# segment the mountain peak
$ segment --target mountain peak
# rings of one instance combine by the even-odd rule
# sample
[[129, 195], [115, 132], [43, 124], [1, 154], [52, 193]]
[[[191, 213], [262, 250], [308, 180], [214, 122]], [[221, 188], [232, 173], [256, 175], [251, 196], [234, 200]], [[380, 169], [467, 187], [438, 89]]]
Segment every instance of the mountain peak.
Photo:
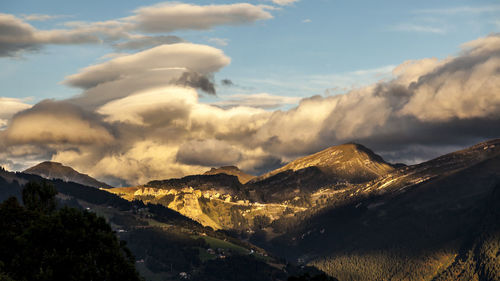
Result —
[[258, 180], [262, 180], [282, 172], [290, 170], [295, 171], [311, 167], [316, 167], [326, 174], [333, 177], [351, 182], [359, 182], [372, 180], [391, 171], [395, 168], [384, 161], [382, 157], [378, 155], [363, 145], [355, 143], [348, 143], [340, 145], [332, 146], [316, 153], [306, 156], [297, 159], [280, 168], [259, 177]]
[[108, 184], [101, 182], [85, 174], [80, 173], [68, 166], [63, 165], [62, 163], [50, 161], [45, 161], [25, 170], [24, 173], [37, 175], [49, 179], [60, 179], [64, 181], [69, 181], [77, 183], [88, 186], [99, 188], [111, 188]]
[[221, 166], [223, 167], [216, 168], [212, 168], [208, 171], [203, 174], [204, 175], [208, 175], [225, 174], [230, 175], [237, 176], [239, 181], [243, 184], [244, 184], [254, 178], [255, 176], [248, 174], [245, 173], [235, 166]]

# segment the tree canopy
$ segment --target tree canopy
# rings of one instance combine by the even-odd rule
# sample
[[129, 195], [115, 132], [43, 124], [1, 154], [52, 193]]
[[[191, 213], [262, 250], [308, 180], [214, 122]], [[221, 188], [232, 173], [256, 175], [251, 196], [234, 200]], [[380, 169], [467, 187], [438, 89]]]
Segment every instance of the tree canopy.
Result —
[[134, 266], [134, 259], [124, 243], [118, 240], [111, 228], [103, 218], [98, 217], [93, 213], [65, 207], [57, 210], [55, 197], [57, 193], [51, 184], [31, 182], [26, 184], [22, 194], [24, 206], [20, 205], [16, 198], [10, 198], [0, 204], [0, 280], [62, 280], [77, 281], [106, 280], [110, 281], [127, 280], [133, 281], [141, 280]]

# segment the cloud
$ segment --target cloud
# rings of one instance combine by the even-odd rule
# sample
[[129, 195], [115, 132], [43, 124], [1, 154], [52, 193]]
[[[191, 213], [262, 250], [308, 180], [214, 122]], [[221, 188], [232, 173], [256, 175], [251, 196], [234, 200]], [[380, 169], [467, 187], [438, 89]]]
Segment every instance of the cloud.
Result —
[[45, 21], [52, 20], [60, 18], [66, 18], [71, 16], [65, 15], [56, 15], [38, 14], [23, 14], [22, 13], [21, 18], [27, 21]]
[[185, 119], [189, 112], [189, 107], [197, 102], [197, 92], [192, 88], [177, 87], [171, 86], [172, 87], [161, 88], [154, 90], [147, 91], [143, 93], [139, 93], [120, 99], [109, 102], [100, 107], [97, 112], [106, 116], [105, 120], [108, 122], [118, 122], [146, 126], [157, 124], [166, 125], [179, 119]]
[[[169, 33], [179, 30], [207, 30], [220, 25], [235, 25], [250, 24], [256, 21], [270, 19], [274, 17], [267, 11], [271, 9], [266, 6], [241, 3], [222, 5], [208, 5], [204, 6], [170, 2], [143, 7], [135, 10], [131, 16], [104, 21], [92, 22], [64, 22], [65, 29], [59, 29], [39, 30], [23, 20], [13, 15], [0, 13], [0, 57], [8, 57], [17, 56], [24, 51], [35, 51], [48, 44], [96, 44], [109, 43], [119, 50], [128, 49], [143, 49], [149, 47], [180, 42], [183, 40], [173, 35], [150, 36], [142, 33], [151, 33], [162, 34]], [[47, 15], [23, 15], [24, 20], [46, 20], [56, 17]]]
[[421, 14], [447, 15], [466, 14], [475, 14], [490, 13], [494, 13], [500, 11], [500, 5], [484, 5], [482, 6], [463, 6], [453, 7], [434, 9], [422, 9], [414, 11], [414, 13]]
[[213, 95], [217, 94], [216, 93], [212, 77], [208, 77], [205, 75], [200, 75], [199, 73], [195, 72], [184, 72], [180, 78], [174, 81], [174, 84], [178, 85], [187, 86], [195, 88], [198, 88], [209, 94]]
[[101, 61], [103, 60], [107, 60], [129, 55], [129, 53], [123, 53], [117, 52], [119, 53], [109, 53], [102, 56], [97, 59]]
[[257, 6], [246, 3], [241, 3], [222, 5], [213, 5], [201, 6], [189, 4], [177, 3], [164, 3], [146, 7], [135, 10], [135, 15], [126, 19], [134, 23], [134, 28], [141, 31], [153, 33], [164, 32], [171, 32], [177, 30], [206, 30], [218, 25], [238, 25], [252, 23], [258, 20], [272, 19], [272, 15], [266, 11], [265, 6]]
[[18, 51], [23, 50], [34, 50], [39, 48], [39, 42], [35, 39], [34, 32], [34, 28], [30, 25], [11, 15], [4, 14], [0, 14], [0, 56], [14, 56]]
[[235, 84], [229, 79], [222, 79], [221, 82], [222, 85], [225, 86], [234, 86]]
[[217, 46], [222, 46], [220, 47], [226, 46], [228, 45], [229, 39], [221, 38], [210, 38], [209, 37], [208, 42], [216, 45]]
[[[164, 45], [132, 55], [117, 58], [83, 69], [78, 73], [67, 77], [64, 83], [84, 89], [80, 96], [64, 101], [45, 101], [14, 115], [8, 123], [7, 129], [0, 132], [0, 156], [16, 165], [23, 159], [38, 159], [43, 157], [62, 162], [101, 179], [111, 179], [121, 184], [143, 184], [149, 180], [182, 176], [203, 171], [212, 166], [234, 164], [249, 172], [260, 173], [300, 156], [312, 153], [333, 145], [354, 141], [368, 146], [391, 161], [413, 163], [489, 138], [499, 137], [500, 126], [500, 35], [493, 34], [464, 44], [460, 53], [442, 60], [433, 58], [403, 62], [400, 66], [352, 72], [349, 77], [363, 77], [385, 73], [372, 85], [355, 87], [345, 93], [331, 96], [314, 96], [300, 100], [268, 94], [221, 96], [212, 104], [200, 103], [198, 91], [202, 86], [191, 83], [177, 83], [184, 73], [195, 73], [209, 77], [230, 62], [222, 51], [211, 47], [185, 43]], [[298, 105], [288, 110], [264, 110], [274, 105], [298, 101]]]
[[230, 63], [230, 59], [220, 50], [209, 46], [186, 43], [163, 45], [137, 53], [118, 57], [105, 62], [84, 68], [78, 73], [66, 77], [63, 83], [74, 87], [81, 88], [85, 90], [81, 95], [70, 101], [88, 109], [94, 109], [112, 100], [122, 98], [138, 92], [170, 84], [188, 86], [198, 88], [210, 94], [215, 94], [215, 90], [212, 84], [211, 75]]
[[18, 113], [12, 118], [11, 122], [6, 130], [2, 132], [1, 138], [7, 143], [15, 145], [24, 144], [85, 144], [108, 143], [114, 140], [113, 136], [97, 118], [94, 114], [84, 111], [77, 107], [66, 102], [61, 102], [46, 100], [37, 104], [29, 109]]
[[285, 6], [290, 5], [294, 3], [300, 1], [298, 0], [271, 0], [273, 3], [281, 6]]
[[212, 103], [214, 105], [219, 106], [223, 108], [227, 108], [243, 106], [260, 108], [267, 109], [273, 109], [281, 107], [285, 105], [290, 105], [297, 104], [302, 99], [299, 97], [292, 97], [272, 95], [267, 93], [261, 93], [257, 94], [237, 94], [224, 97], [220, 97], [224, 100]]
[[446, 28], [422, 25], [406, 23], [402, 23], [391, 27], [392, 30], [399, 31], [413, 32], [426, 33], [443, 34], [447, 32]]
[[165, 44], [173, 44], [177, 43], [186, 42], [182, 38], [175, 36], [170, 35], [168, 36], [145, 36], [136, 38], [126, 41], [113, 44], [113, 47], [119, 50], [142, 50], [154, 47]]
[[31, 107], [31, 105], [26, 103], [25, 102], [24, 100], [15, 98], [0, 97], [0, 130], [2, 130], [6, 128], [9, 120], [11, 119], [13, 115], [19, 112], [27, 109]]
[[306, 19], [302, 20], [302, 23], [310, 23], [313, 21], [310, 19]]
[[49, 44], [74, 44], [97, 43], [101, 42], [101, 39], [95, 34], [84, 32], [80, 30], [38, 30], [29, 24], [18, 18], [12, 15], [0, 13], [0, 56], [15, 56], [22, 51], [33, 51], [39, 49], [42, 45]]
[[211, 166], [221, 166], [230, 165], [238, 162], [242, 156], [238, 149], [223, 141], [210, 139], [208, 140], [195, 140], [187, 142], [181, 145], [177, 153], [177, 161], [188, 165]]
[[316, 74], [287, 76], [286, 79], [281, 76], [268, 75], [263, 78], [239, 78], [239, 82], [242, 86], [250, 84], [256, 84], [263, 85], [272, 92], [276, 92], [287, 93], [287, 95], [301, 96], [316, 95], [327, 91], [330, 95], [332, 91], [336, 94], [346, 93], [350, 90], [362, 87], [383, 80], [388, 80], [393, 79], [392, 70], [397, 66], [393, 65], [386, 66], [369, 69], [362, 69], [340, 74]]
[[208, 46], [185, 43], [180, 43], [176, 44], [164, 45], [126, 56], [122, 56], [101, 64], [90, 66], [83, 69], [77, 74], [69, 76], [62, 82], [71, 86], [86, 89], [93, 88], [100, 84], [122, 79], [125, 76], [135, 75], [137, 73], [150, 72], [167, 70], [178, 70], [180, 68], [186, 71], [193, 71], [202, 75], [217, 71], [230, 63], [230, 59], [219, 50]]

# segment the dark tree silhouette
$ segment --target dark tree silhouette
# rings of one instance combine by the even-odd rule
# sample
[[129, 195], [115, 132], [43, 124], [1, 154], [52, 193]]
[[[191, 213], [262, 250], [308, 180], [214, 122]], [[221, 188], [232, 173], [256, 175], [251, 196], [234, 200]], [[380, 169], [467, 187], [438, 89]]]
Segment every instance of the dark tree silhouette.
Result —
[[27, 209], [38, 212], [46, 214], [52, 212], [56, 209], [56, 199], [57, 191], [54, 186], [45, 181], [41, 183], [33, 182], [28, 182], [25, 186], [22, 192], [22, 199], [24, 204]]
[[59, 210], [55, 210], [55, 189], [48, 183], [29, 182], [22, 193], [25, 207], [21, 206], [15, 197], [8, 199], [0, 205], [0, 280], [59, 280], [80, 281], [101, 280], [112, 281], [125, 280], [136, 281], [141, 280], [134, 266], [134, 259], [124, 243], [119, 241], [110, 227], [103, 218], [97, 217], [95, 214], [66, 207]]

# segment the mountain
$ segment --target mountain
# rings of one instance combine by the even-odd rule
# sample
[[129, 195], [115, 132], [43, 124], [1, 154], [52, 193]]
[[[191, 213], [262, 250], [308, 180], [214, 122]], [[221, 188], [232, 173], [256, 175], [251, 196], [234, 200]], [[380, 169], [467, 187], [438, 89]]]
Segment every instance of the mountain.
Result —
[[324, 187], [335, 185], [337, 189], [344, 189], [352, 185], [367, 182], [376, 179], [389, 173], [395, 170], [395, 167], [384, 161], [381, 157], [362, 145], [350, 143], [331, 147], [314, 154], [297, 159], [280, 168], [253, 179], [247, 185], [248, 189], [252, 191], [256, 195], [251, 199], [267, 202], [288, 202], [291, 204], [308, 207], [312, 206], [311, 195]]
[[331, 178], [335, 178], [339, 181], [347, 181], [353, 183], [357, 183], [372, 180], [395, 169], [378, 155], [369, 149], [359, 144], [350, 143], [331, 147], [314, 154], [297, 159], [280, 168], [258, 177], [253, 180], [253, 182], [261, 181], [283, 172], [290, 171], [296, 171], [311, 167], [316, 167], [323, 173]]
[[155, 203], [160, 204], [179, 212], [206, 226], [218, 229], [245, 231], [250, 231], [261, 226], [263, 221], [267, 224], [282, 217], [299, 213], [310, 207], [315, 205], [312, 198], [321, 187], [335, 184], [339, 190], [355, 183], [364, 182], [381, 176], [395, 169], [370, 150], [358, 144], [346, 144], [332, 147], [318, 153], [295, 160], [282, 168], [260, 177], [254, 177], [244, 173], [235, 166], [227, 166], [219, 168], [213, 168], [202, 175], [193, 175], [180, 178], [151, 181], [142, 186], [127, 188], [116, 188], [109, 191], [128, 200], [141, 200], [146, 203]]
[[500, 140], [492, 140], [416, 165], [399, 168], [372, 181], [355, 185], [343, 190], [336, 190], [334, 185], [323, 189], [322, 203], [290, 218], [280, 218], [271, 224], [273, 233], [282, 232], [268, 241], [262, 241], [258, 244], [292, 260], [300, 259], [342, 280], [388, 280], [387, 276], [391, 276], [390, 280], [500, 280], [499, 260], [500, 242], [498, 207], [498, 197], [500, 185]]
[[85, 174], [80, 173], [70, 167], [64, 165], [60, 163], [50, 161], [46, 161], [25, 170], [24, 173], [38, 175], [44, 178], [49, 179], [60, 179], [64, 181], [71, 182], [79, 183], [80, 184], [97, 188], [112, 188], [107, 184], [99, 181]]
[[225, 166], [217, 168], [212, 168], [208, 171], [203, 174], [204, 175], [208, 175], [225, 174], [235, 176], [237, 176], [239, 180], [242, 184], [246, 183], [255, 177], [255, 176], [248, 174], [245, 173], [235, 166]]

